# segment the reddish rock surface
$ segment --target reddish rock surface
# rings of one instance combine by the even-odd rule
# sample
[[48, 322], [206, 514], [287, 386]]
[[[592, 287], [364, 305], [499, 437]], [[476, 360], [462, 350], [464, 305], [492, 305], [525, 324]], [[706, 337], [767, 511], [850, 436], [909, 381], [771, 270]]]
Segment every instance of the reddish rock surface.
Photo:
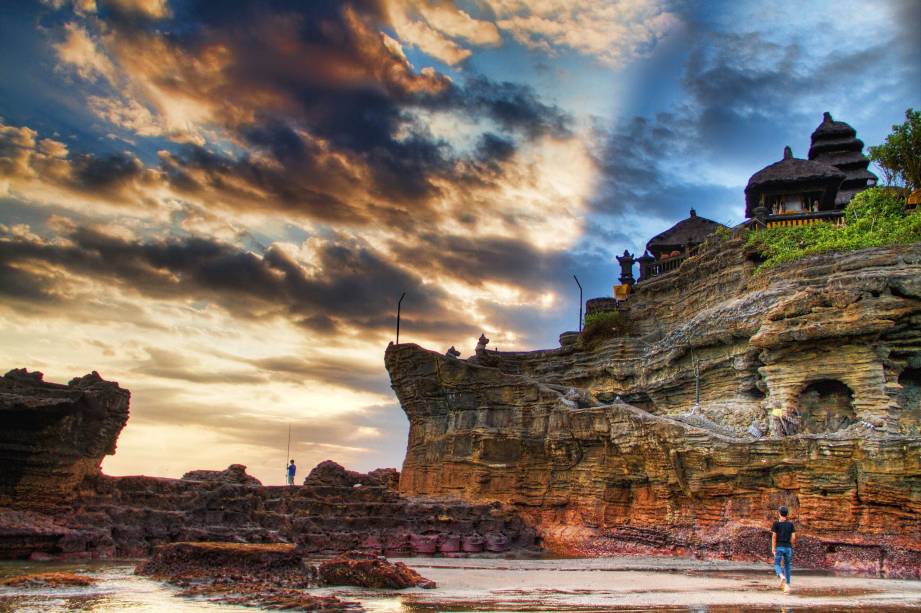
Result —
[[[405, 496], [453, 496], [475, 503], [498, 501], [517, 511], [537, 530], [544, 545], [562, 554], [599, 555], [639, 553], [692, 555], [746, 560], [763, 559], [769, 554], [769, 527], [780, 504], [790, 507], [798, 530], [797, 565], [906, 577], [921, 577], [921, 412], [921, 244], [811, 257], [755, 276], [756, 263], [736, 239], [709, 244], [676, 271], [638, 285], [621, 311], [622, 330], [606, 339], [574, 342], [553, 350], [515, 353], [484, 350], [464, 361], [409, 344], [390, 345], [384, 358], [393, 386], [410, 422], [409, 444], [399, 483]], [[490, 548], [489, 534], [486, 539], [464, 538], [460, 545], [465, 552]]]
[[0, 580], [0, 586], [11, 587], [78, 587], [94, 585], [95, 581], [93, 578], [72, 573], [58, 572], [50, 572], [46, 573], [37, 573], [12, 577]]
[[431, 589], [436, 587], [435, 582], [427, 579], [401, 562], [393, 563], [377, 555], [360, 552], [348, 552], [331, 560], [324, 561], [319, 565], [318, 574], [321, 585], [329, 586], [353, 586], [386, 589], [402, 589], [412, 587]]

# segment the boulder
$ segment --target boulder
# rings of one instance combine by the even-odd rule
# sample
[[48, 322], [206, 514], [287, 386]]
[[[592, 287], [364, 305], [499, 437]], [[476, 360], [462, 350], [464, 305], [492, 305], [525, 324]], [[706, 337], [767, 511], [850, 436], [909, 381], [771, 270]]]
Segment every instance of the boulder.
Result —
[[383, 589], [402, 589], [412, 587], [419, 587], [428, 589], [436, 587], [435, 582], [427, 579], [401, 562], [391, 563], [386, 558], [372, 554], [353, 551], [321, 563], [318, 572], [320, 582], [327, 586], [353, 586]]
[[233, 464], [223, 471], [207, 470], [197, 470], [188, 472], [183, 475], [182, 479], [188, 481], [211, 482], [219, 482], [230, 483], [254, 486], [262, 486], [261, 481], [246, 473], [246, 466], [241, 464]]

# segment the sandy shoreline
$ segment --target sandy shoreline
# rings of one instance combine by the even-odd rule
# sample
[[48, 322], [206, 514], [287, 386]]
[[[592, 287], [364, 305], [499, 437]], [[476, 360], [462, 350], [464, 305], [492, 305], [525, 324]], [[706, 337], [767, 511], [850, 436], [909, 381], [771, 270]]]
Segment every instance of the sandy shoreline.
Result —
[[[758, 613], [808, 610], [812, 612], [871, 611], [882, 613], [921, 611], [921, 581], [885, 579], [836, 575], [823, 571], [795, 571], [792, 594], [780, 592], [767, 562], [758, 564], [671, 558], [507, 559], [466, 559], [410, 558], [401, 560], [438, 583], [438, 589], [392, 591], [357, 588], [325, 588], [310, 591], [318, 595], [333, 595], [359, 603], [371, 613], [428, 613], [438, 611], [653, 611], [705, 613]], [[101, 613], [129, 609], [137, 612], [231, 610], [244, 609], [176, 597], [176, 588], [133, 574], [134, 564], [127, 562], [84, 564], [36, 564], [7, 562], [0, 565], [0, 576], [57, 569], [83, 572], [97, 579], [95, 587], [58, 590], [32, 590], [0, 588], [0, 611], [61, 611], [90, 610]]]
[[[779, 611], [786, 607], [826, 610], [861, 608], [865, 610], [921, 610], [921, 582], [835, 575], [824, 571], [805, 571], [794, 574], [792, 594], [784, 594], [779, 590], [771, 568], [767, 563], [757, 564], [665, 558], [624, 558], [539, 560], [425, 559], [403, 559], [425, 576], [438, 582], [438, 590], [407, 592], [400, 600], [414, 610], [499, 610], [506, 611], [603, 610], [634, 609], [638, 607], [666, 607], [678, 610], [706, 610], [710, 607], [765, 607]], [[376, 609], [372, 601], [365, 604], [370, 611], [397, 611], [388, 602]], [[339, 595], [362, 599], [360, 593], [352, 590], [333, 590]]]

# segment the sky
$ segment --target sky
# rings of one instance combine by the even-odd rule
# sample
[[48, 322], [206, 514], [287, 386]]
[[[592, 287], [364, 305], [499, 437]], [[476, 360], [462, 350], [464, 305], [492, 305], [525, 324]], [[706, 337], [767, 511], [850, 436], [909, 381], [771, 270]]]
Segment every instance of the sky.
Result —
[[856, 1], [514, 0], [238, 0], [47, 0], [0, 3], [0, 362], [43, 372], [47, 381], [64, 382], [94, 370], [132, 392], [130, 421], [103, 467], [107, 473], [169, 476], [241, 463], [266, 483], [282, 483], [289, 425], [300, 475], [327, 458], [359, 471], [402, 464], [408, 428], [383, 365], [384, 350], [394, 336], [396, 301], [405, 290], [400, 339], [444, 352], [451, 344], [468, 357], [482, 332], [502, 351], [556, 347], [559, 332], [578, 328], [578, 275], [588, 297], [609, 295], [619, 273], [615, 254], [641, 251], [647, 240], [697, 209], [698, 214], [729, 225], [744, 220], [744, 184], [759, 169], [780, 159], [785, 144], [803, 158], [824, 111], [854, 126], [865, 144], [879, 144], [908, 107], [921, 108], [921, 2], [913, 0]]

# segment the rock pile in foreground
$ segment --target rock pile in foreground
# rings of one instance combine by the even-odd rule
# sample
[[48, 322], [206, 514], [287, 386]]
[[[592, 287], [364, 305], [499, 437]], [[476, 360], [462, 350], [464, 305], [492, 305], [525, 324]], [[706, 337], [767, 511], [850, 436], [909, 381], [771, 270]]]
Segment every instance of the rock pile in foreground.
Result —
[[319, 583], [325, 586], [354, 586], [385, 589], [402, 589], [412, 587], [431, 589], [436, 587], [435, 582], [425, 578], [402, 562], [391, 563], [383, 557], [362, 552], [347, 552], [335, 558], [322, 562], [318, 569]]
[[196, 543], [175, 543], [158, 546], [149, 560], [138, 565], [135, 573], [166, 581], [182, 588], [179, 596], [196, 597], [225, 604], [287, 610], [340, 612], [362, 610], [357, 603], [345, 601], [335, 597], [314, 595], [305, 590], [316, 586], [314, 568], [305, 564], [293, 545], [277, 544], [241, 544], [200, 542]]
[[277, 544], [242, 544], [199, 542], [161, 545], [155, 549], [150, 559], [138, 565], [136, 572], [185, 588], [179, 595], [202, 597], [220, 603], [277, 609], [319, 611], [347, 611], [360, 610], [360, 605], [334, 597], [313, 595], [307, 589], [323, 586], [355, 586], [388, 589], [403, 589], [411, 587], [435, 588], [435, 584], [400, 562], [394, 564], [377, 555], [360, 552], [348, 552], [336, 558], [322, 562], [318, 568], [302, 556], [293, 545]]

